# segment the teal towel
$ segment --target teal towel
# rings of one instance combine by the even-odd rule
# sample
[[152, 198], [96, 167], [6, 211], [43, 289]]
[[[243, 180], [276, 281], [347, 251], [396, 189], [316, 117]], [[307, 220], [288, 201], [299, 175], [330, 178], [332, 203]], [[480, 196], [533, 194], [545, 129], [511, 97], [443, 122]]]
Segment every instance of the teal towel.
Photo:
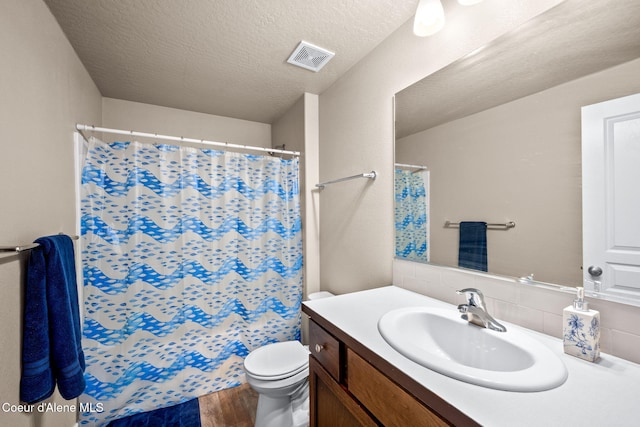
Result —
[[64, 234], [39, 238], [35, 241], [39, 246], [31, 250], [27, 271], [23, 328], [22, 371], [20, 386], [20, 397], [23, 402], [36, 403], [51, 396], [57, 383], [61, 396], [68, 400], [78, 397], [85, 389], [84, 369], [85, 365], [81, 342], [81, 336], [73, 241]]
[[486, 222], [472, 222], [467, 221], [459, 223], [459, 256], [458, 263], [460, 267], [483, 271], [488, 271], [487, 254], [487, 241], [486, 232], [487, 226]]

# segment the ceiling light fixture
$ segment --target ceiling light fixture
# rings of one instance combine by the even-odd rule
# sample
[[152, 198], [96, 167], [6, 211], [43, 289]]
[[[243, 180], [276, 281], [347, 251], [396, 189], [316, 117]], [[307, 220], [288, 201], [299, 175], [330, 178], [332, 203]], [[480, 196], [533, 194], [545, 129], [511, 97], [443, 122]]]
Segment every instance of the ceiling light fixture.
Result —
[[445, 23], [445, 19], [443, 7], [440, 0], [420, 0], [418, 4], [414, 20], [413, 32], [417, 36], [423, 37], [433, 35], [442, 29]]
[[[445, 19], [443, 7], [440, 0], [419, 0], [414, 20], [413, 31], [416, 36], [423, 37], [433, 35], [442, 29], [445, 23]], [[465, 6], [473, 5], [481, 2], [483, 0], [458, 0], [458, 3]]]

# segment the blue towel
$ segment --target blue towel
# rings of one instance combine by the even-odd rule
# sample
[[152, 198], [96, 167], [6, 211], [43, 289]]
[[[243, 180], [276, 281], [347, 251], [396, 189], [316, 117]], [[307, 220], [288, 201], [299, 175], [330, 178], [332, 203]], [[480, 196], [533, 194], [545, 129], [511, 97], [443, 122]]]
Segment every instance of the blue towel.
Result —
[[85, 389], [84, 371], [85, 365], [81, 342], [80, 324], [73, 243], [70, 237], [63, 234], [39, 238], [35, 241], [39, 246], [31, 250], [27, 271], [23, 328], [22, 373], [20, 385], [20, 397], [23, 402], [35, 403], [50, 397], [57, 383], [61, 395], [66, 399], [77, 398]]
[[487, 226], [486, 222], [460, 222], [459, 227], [459, 250], [458, 265], [460, 267], [483, 271], [488, 271], [487, 264], [487, 243], [486, 232]]
[[167, 427], [200, 427], [201, 425], [199, 402], [197, 398], [188, 401], [184, 403], [148, 412], [141, 413], [115, 420], [109, 423], [107, 427], [154, 427], [158, 426]]

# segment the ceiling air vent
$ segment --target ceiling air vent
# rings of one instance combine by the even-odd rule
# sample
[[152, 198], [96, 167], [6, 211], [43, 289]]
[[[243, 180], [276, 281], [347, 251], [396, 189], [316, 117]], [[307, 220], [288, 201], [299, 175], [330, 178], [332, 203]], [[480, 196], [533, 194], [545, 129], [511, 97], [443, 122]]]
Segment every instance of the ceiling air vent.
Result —
[[301, 41], [287, 61], [289, 63], [312, 71], [317, 72], [336, 54], [334, 53], [304, 41]]

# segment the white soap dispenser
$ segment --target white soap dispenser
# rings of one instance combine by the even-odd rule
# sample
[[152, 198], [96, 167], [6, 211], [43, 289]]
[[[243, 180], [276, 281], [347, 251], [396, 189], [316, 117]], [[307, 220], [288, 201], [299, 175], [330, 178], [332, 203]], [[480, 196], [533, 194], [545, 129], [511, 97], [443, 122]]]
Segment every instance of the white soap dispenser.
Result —
[[600, 351], [600, 316], [599, 311], [588, 309], [588, 302], [584, 301], [584, 287], [577, 287], [577, 298], [573, 301], [573, 305], [566, 307], [563, 311], [563, 330], [564, 352], [570, 355], [575, 356], [593, 362], [598, 359]]

